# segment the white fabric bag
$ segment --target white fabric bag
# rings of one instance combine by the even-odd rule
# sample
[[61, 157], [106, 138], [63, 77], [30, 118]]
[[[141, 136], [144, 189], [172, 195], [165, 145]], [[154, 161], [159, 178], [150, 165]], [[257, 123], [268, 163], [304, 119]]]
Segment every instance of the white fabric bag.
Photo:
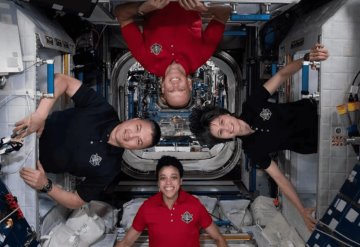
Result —
[[45, 242], [42, 245], [42, 247], [87, 247], [90, 245], [89, 244], [81, 239], [79, 233], [74, 231], [63, 223], [60, 223], [60, 224], [56, 226], [52, 229], [48, 235], [41, 236], [40, 240]]
[[259, 224], [261, 226], [266, 226], [273, 218], [279, 211], [274, 205], [273, 198], [262, 196], [258, 196], [253, 202], [250, 206], [253, 217], [253, 219], [255, 224]]
[[147, 198], [135, 198], [123, 204], [123, 213], [122, 218], [120, 223], [126, 231], [127, 230], [132, 226], [132, 224], [134, 219], [140, 207], [146, 199]]
[[89, 211], [88, 207], [84, 206], [74, 211], [66, 221], [66, 225], [70, 228], [79, 233], [81, 240], [82, 240], [90, 244], [94, 243], [102, 237], [105, 232], [105, 225], [104, 220], [95, 214], [91, 215]]
[[219, 206], [222, 213], [225, 217], [227, 219], [234, 225], [236, 229], [240, 229], [242, 226], [251, 225], [252, 221], [251, 217], [249, 218], [250, 214], [248, 212], [247, 214], [247, 209], [250, 203], [250, 200], [244, 199], [241, 199], [237, 200], [220, 200], [219, 202]]
[[118, 212], [121, 210], [113, 208], [110, 204], [101, 201], [97, 201], [93, 200], [88, 203], [88, 204], [90, 215], [96, 214], [97, 215], [104, 220], [105, 228], [105, 233], [113, 233], [113, 232], [116, 227], [117, 218]]

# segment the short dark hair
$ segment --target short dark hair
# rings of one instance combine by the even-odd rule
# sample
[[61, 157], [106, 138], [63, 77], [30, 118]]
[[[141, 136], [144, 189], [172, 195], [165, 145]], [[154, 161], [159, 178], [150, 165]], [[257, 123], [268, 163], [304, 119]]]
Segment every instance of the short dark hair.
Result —
[[158, 161], [156, 168], [156, 177], [157, 181], [159, 178], [159, 173], [162, 168], [168, 166], [172, 166], [176, 168], [179, 172], [180, 176], [181, 179], [183, 177], [184, 171], [182, 163], [175, 157], [171, 156], [162, 156]]
[[161, 130], [159, 125], [158, 124], [158, 123], [151, 119], [142, 119], [150, 123], [152, 132], [152, 141], [149, 147], [153, 147], [154, 146], [159, 142], [161, 135]]
[[[159, 82], [158, 80], [160, 96], [161, 103], [162, 103], [168, 107], [172, 109], [182, 109], [186, 108], [190, 106], [192, 102], [192, 90], [190, 90], [189, 99], [187, 102], [182, 105], [176, 105], [178, 106], [170, 105], [168, 102], [165, 98], [163, 93], [162, 92], [162, 84], [164, 79], [164, 75], [163, 77], [159, 77]], [[193, 74], [188, 74], [186, 78], [191, 80], [193, 83]]]
[[199, 107], [193, 109], [189, 117], [190, 123], [190, 127], [189, 125], [191, 131], [196, 137], [201, 144], [206, 144], [211, 146], [216, 144], [221, 143], [232, 140], [233, 139], [222, 139], [214, 137], [211, 133], [210, 129], [210, 125], [213, 120], [218, 117], [222, 115], [231, 114], [228, 110], [223, 108], [212, 106], [206, 106], [201, 108]]

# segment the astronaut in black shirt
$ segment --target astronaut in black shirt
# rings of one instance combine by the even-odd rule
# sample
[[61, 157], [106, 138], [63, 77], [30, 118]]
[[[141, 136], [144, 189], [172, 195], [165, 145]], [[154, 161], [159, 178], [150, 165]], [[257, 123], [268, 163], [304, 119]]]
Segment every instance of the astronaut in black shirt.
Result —
[[[20, 175], [28, 185], [37, 190], [45, 192], [57, 202], [68, 208], [79, 208], [85, 203], [99, 198], [100, 194], [120, 171], [120, 166], [124, 149], [142, 149], [155, 145], [159, 140], [161, 134], [158, 124], [151, 120], [138, 118], [120, 122], [116, 112], [110, 104], [101, 96], [73, 77], [61, 74], [55, 74], [55, 98], [42, 98], [36, 111], [29, 116], [16, 123], [15, 133], [25, 130], [21, 135], [23, 137], [35, 132], [40, 136], [39, 143], [39, 159], [36, 170], [26, 167], [20, 170]], [[60, 173], [69, 173], [75, 176], [86, 178], [76, 187], [76, 192], [66, 191], [46, 177], [45, 172]], [[64, 93], [71, 97], [75, 104], [73, 108], [54, 112], [49, 114], [56, 100]]]
[[[252, 163], [264, 169], [275, 181], [283, 193], [294, 205], [301, 215], [308, 229], [313, 230], [316, 222], [311, 216], [313, 209], [306, 209], [302, 204], [294, 188], [290, 182], [279, 169], [276, 163], [269, 157], [269, 153], [286, 149], [305, 154], [317, 152], [317, 128], [318, 124], [316, 103], [309, 100], [302, 100], [295, 102], [283, 104], [268, 103], [268, 99], [278, 88], [285, 80], [302, 68], [303, 57], [287, 65], [271, 78], [243, 103], [243, 111], [239, 118], [236, 117], [226, 110], [221, 108], [209, 107], [194, 109], [190, 117], [190, 128], [200, 141], [210, 144], [220, 143], [238, 137], [242, 139], [244, 152], [248, 155]], [[317, 44], [310, 50], [309, 57], [309, 61], [322, 61], [328, 59], [328, 51], [323, 45]]]

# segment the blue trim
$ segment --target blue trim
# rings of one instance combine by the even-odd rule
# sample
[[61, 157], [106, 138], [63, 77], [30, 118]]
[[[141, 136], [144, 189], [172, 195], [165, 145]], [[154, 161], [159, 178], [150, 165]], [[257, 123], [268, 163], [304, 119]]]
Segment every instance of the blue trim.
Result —
[[51, 63], [47, 63], [47, 93], [50, 94], [54, 94], [54, 64], [53, 62]]
[[301, 94], [304, 95], [308, 95], [309, 93], [309, 65], [303, 64], [302, 69], [302, 87]]
[[230, 16], [230, 20], [233, 21], [269, 21], [271, 19], [271, 15], [269, 14], [233, 14]]
[[226, 36], [246, 36], [247, 34], [247, 32], [245, 31], [225, 31], [223, 35]]
[[271, 73], [273, 77], [277, 72], [277, 64], [273, 63], [272, 62], [271, 69]]

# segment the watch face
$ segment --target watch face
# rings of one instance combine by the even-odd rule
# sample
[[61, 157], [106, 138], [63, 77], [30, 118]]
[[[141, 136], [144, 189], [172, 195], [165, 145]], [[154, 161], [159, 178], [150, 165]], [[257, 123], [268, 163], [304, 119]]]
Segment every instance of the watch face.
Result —
[[50, 191], [51, 191], [52, 187], [52, 182], [49, 178], [48, 181], [49, 182], [45, 185], [44, 186], [40, 191], [46, 193]]

